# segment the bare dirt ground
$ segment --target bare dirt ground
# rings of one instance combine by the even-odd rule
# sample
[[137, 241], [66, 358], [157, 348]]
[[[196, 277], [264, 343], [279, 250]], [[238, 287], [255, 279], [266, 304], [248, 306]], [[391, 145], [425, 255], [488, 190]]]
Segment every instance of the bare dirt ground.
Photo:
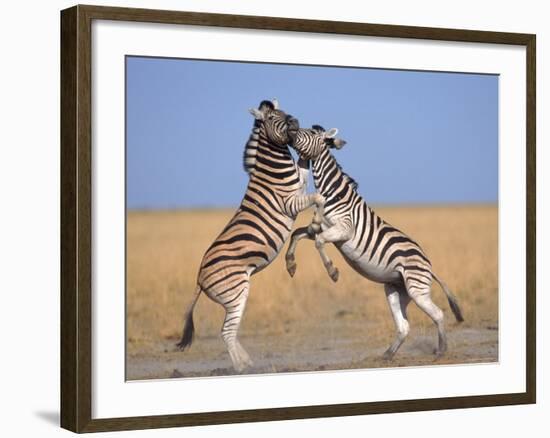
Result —
[[[244, 372], [248, 374], [373, 368], [468, 363], [481, 363], [494, 362], [498, 356], [498, 331], [489, 325], [486, 329], [457, 328], [449, 331], [449, 353], [443, 358], [435, 359], [432, 354], [437, 337], [424, 335], [417, 336], [413, 334], [391, 363], [381, 358], [386, 346], [369, 345], [367, 329], [343, 322], [340, 327], [332, 327], [330, 337], [319, 339], [317, 330], [282, 340], [279, 335], [255, 335], [243, 337], [242, 341], [254, 361], [254, 366]], [[184, 353], [174, 350], [174, 343], [166, 340], [150, 345], [145, 345], [141, 351], [136, 351], [127, 358], [132, 364], [127, 377], [130, 380], [228, 375], [236, 374], [231, 365], [230, 360], [220, 337], [208, 337], [197, 341], [193, 348]]]
[[[335, 249], [330, 247], [330, 253], [341, 272], [338, 283], [333, 283], [326, 274], [312, 242], [302, 241], [297, 253], [298, 271], [292, 280], [284, 269], [284, 257], [279, 256], [271, 266], [252, 278], [251, 293], [239, 337], [255, 364], [246, 374], [494, 362], [498, 360], [498, 230], [497, 208], [493, 206], [465, 206], [461, 207], [423, 207], [375, 208], [384, 219], [406, 232], [421, 244], [431, 259], [435, 270], [458, 296], [466, 321], [460, 325], [455, 322], [442, 291], [435, 285], [432, 291], [433, 299], [445, 312], [450, 349], [445, 357], [435, 360], [436, 331], [431, 321], [412, 304], [408, 307], [412, 332], [392, 362], [382, 360], [381, 355], [394, 338], [394, 328], [382, 287], [363, 278], [349, 268]], [[201, 297], [195, 310], [196, 340], [190, 349], [182, 353], [174, 347], [181, 333], [184, 310], [192, 295], [198, 267], [204, 251], [232, 215], [232, 211], [222, 210], [129, 213], [128, 220], [127, 332], [127, 380], [210, 376], [235, 374], [219, 332], [223, 318], [222, 308], [205, 297]], [[309, 222], [311, 213], [299, 217], [298, 224]]]

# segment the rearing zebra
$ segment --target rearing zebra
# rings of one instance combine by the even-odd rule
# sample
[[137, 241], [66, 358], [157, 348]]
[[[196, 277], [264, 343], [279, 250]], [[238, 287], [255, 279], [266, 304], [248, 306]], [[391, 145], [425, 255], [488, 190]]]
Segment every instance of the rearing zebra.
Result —
[[299, 129], [293, 137], [291, 145], [303, 160], [311, 160], [315, 187], [325, 199], [324, 216], [320, 231], [314, 224], [294, 231], [286, 256], [287, 270], [292, 277], [296, 271], [295, 254], [297, 242], [303, 238], [313, 239], [328, 272], [335, 282], [338, 277], [338, 272], [324, 250], [324, 243], [333, 242], [350, 266], [366, 278], [384, 285], [387, 299], [397, 330], [397, 337], [384, 354], [384, 359], [391, 359], [404, 341], [410, 330], [406, 310], [411, 298], [433, 321], [437, 327], [439, 342], [435, 353], [440, 357], [447, 349], [443, 311], [435, 305], [430, 297], [432, 278], [440, 284], [446, 295], [457, 321], [463, 321], [463, 316], [455, 296], [433, 271], [429, 259], [417, 243], [382, 219], [369, 207], [358, 193], [356, 181], [343, 172], [329, 148], [341, 149], [346, 142], [335, 138], [337, 129], [326, 131], [316, 124], [311, 129]]
[[249, 183], [241, 204], [234, 216], [206, 252], [201, 263], [194, 297], [185, 314], [185, 322], [182, 337], [177, 346], [182, 350], [191, 345], [194, 331], [193, 310], [201, 291], [214, 301], [224, 306], [226, 313], [221, 333], [235, 369], [241, 371], [252, 364], [249, 356], [237, 339], [237, 333], [249, 294], [250, 276], [265, 268], [278, 255], [289, 236], [297, 214], [313, 205], [317, 206], [318, 214], [314, 220], [320, 224], [324, 199], [318, 194], [306, 194], [308, 163], [302, 162], [296, 165], [287, 146], [291, 134], [299, 128], [298, 120], [278, 109], [278, 102], [274, 101], [261, 101], [259, 108], [249, 110], [255, 118], [253, 129], [245, 148], [244, 166], [249, 175]]

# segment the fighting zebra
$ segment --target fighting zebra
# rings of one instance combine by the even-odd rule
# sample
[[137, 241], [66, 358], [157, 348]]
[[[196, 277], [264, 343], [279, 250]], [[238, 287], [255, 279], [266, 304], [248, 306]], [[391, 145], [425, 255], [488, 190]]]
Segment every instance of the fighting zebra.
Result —
[[295, 163], [288, 147], [291, 134], [299, 128], [298, 121], [278, 108], [278, 101], [261, 101], [258, 109], [250, 110], [255, 119], [252, 132], [246, 145], [243, 160], [244, 167], [249, 175], [249, 183], [241, 204], [233, 217], [206, 252], [201, 263], [194, 296], [185, 314], [185, 321], [181, 341], [176, 345], [182, 350], [191, 345], [194, 332], [193, 309], [202, 291], [211, 299], [224, 307], [226, 312], [221, 333], [235, 370], [240, 371], [253, 364], [250, 357], [238, 341], [237, 334], [249, 293], [250, 277], [270, 264], [279, 253], [290, 235], [297, 214], [315, 204], [318, 212], [313, 220], [320, 224], [324, 199], [318, 194], [306, 194], [308, 163], [303, 162]]
[[358, 193], [356, 182], [343, 171], [331, 152], [331, 148], [341, 149], [347, 142], [335, 137], [338, 131], [334, 128], [326, 132], [321, 126], [315, 125], [310, 129], [298, 129], [290, 143], [302, 160], [311, 160], [315, 188], [325, 198], [324, 215], [320, 230], [316, 224], [294, 230], [286, 257], [287, 270], [292, 277], [296, 271], [295, 252], [298, 241], [304, 238], [315, 240], [316, 247], [331, 278], [337, 282], [338, 272], [324, 250], [324, 243], [333, 242], [350, 266], [367, 279], [384, 284], [387, 301], [393, 317], [397, 332], [396, 339], [384, 353], [384, 359], [391, 360], [410, 332], [406, 309], [411, 300], [432, 319], [438, 329], [438, 346], [434, 353], [439, 357], [445, 353], [447, 346], [443, 311], [434, 304], [430, 296], [432, 278], [437, 281], [445, 293], [457, 321], [463, 321], [463, 316], [455, 296], [433, 271], [429, 259], [419, 245], [409, 237], [380, 218], [366, 203]]

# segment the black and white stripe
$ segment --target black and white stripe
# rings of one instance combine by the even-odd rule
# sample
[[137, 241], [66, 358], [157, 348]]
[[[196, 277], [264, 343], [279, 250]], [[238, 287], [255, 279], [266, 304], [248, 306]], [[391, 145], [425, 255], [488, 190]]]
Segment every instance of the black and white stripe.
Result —
[[191, 344], [194, 330], [192, 314], [194, 306], [201, 292], [206, 293], [210, 298], [224, 307], [226, 312], [221, 334], [226, 345], [235, 369], [240, 371], [253, 363], [237, 339], [237, 334], [249, 293], [251, 276], [270, 264], [278, 254], [290, 235], [295, 218], [299, 212], [313, 205], [322, 208], [323, 198], [317, 194], [306, 195], [307, 173], [307, 164], [303, 161], [300, 166], [295, 163], [288, 148], [289, 136], [299, 128], [298, 121], [280, 110], [276, 101], [263, 101], [258, 108], [250, 110], [255, 118], [253, 129], [245, 148], [244, 166], [250, 177], [248, 186], [241, 204], [233, 217], [206, 252], [201, 263], [194, 299], [187, 310], [182, 338], [178, 345], [182, 350]]
[[308, 227], [298, 229], [294, 232], [286, 257], [288, 271], [292, 277], [296, 271], [295, 252], [297, 242], [304, 237], [314, 240], [329, 275], [336, 282], [338, 278], [338, 271], [324, 251], [324, 243], [333, 242], [349, 264], [358, 272], [370, 280], [384, 284], [387, 298], [397, 329], [397, 338], [386, 352], [384, 357], [391, 359], [410, 331], [406, 311], [407, 305], [412, 300], [431, 317], [438, 329], [439, 338], [438, 355], [443, 354], [447, 347], [442, 311], [433, 302], [430, 296], [432, 279], [436, 280], [445, 292], [452, 310], [457, 320], [462, 321], [463, 317], [455, 297], [447, 287], [434, 273], [428, 257], [416, 242], [399, 230], [383, 220], [366, 203], [357, 191], [357, 183], [342, 170], [331, 152], [332, 148], [341, 149], [346, 142], [336, 137], [337, 129], [332, 129], [327, 132], [317, 124], [310, 129], [299, 129], [293, 137], [292, 146], [302, 159], [311, 160], [315, 188], [325, 199], [324, 213], [321, 229], [316, 228], [313, 224]]

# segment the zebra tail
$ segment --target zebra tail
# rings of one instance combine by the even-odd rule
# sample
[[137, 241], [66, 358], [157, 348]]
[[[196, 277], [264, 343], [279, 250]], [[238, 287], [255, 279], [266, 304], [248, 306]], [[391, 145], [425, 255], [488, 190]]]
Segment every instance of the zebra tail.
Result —
[[438, 278], [436, 274], [432, 272], [433, 277], [439, 284], [447, 297], [450, 307], [458, 323], [459, 322], [463, 322], [464, 318], [456, 297], [450, 290], [444, 282]]
[[176, 345], [179, 349], [183, 351], [187, 348], [191, 346], [194, 336], [194, 331], [193, 312], [194, 308], [202, 290], [200, 286], [197, 285], [193, 299], [186, 312], [185, 322], [181, 339]]

